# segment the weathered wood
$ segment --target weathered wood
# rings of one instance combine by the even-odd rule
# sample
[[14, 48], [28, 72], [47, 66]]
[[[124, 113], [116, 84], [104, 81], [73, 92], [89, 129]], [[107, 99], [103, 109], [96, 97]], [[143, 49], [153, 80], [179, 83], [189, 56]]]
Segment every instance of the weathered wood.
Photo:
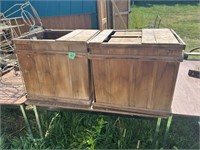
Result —
[[200, 61], [182, 61], [184, 62], [180, 64], [177, 80], [174, 93], [172, 105], [172, 111], [174, 114], [190, 116], [200, 116], [200, 93], [199, 95], [200, 87], [200, 79], [188, 76], [188, 71], [190, 70], [194, 70], [199, 71], [200, 69]]
[[145, 114], [148, 115], [155, 116], [153, 117], [159, 116], [166, 117], [170, 115], [170, 112], [166, 111], [156, 110], [150, 109], [152, 110], [148, 109], [135, 107], [129, 107], [117, 105], [106, 105], [103, 103], [96, 103], [93, 108], [94, 109], [107, 109], [109, 111], [115, 111], [119, 113], [121, 112], [122, 114], [123, 112], [130, 113], [136, 113], [142, 116]]
[[[145, 29], [141, 37], [141, 32], [131, 31], [127, 32], [117, 31], [113, 31], [112, 34], [108, 33], [106, 39], [105, 33], [103, 39], [107, 40], [96, 40], [95, 43], [89, 43], [90, 51], [88, 58], [92, 60], [92, 62], [96, 100], [94, 107], [120, 110], [121, 111], [128, 110], [136, 113], [138, 109], [151, 114], [153, 110], [161, 114], [170, 114], [171, 110], [171, 105], [179, 64], [182, 59], [182, 43], [176, 43], [174, 46], [174, 41], [169, 40], [165, 42], [161, 41], [167, 37], [170, 38], [173, 33], [166, 33], [171, 30], [164, 29], [162, 35], [160, 29], [158, 33], [150, 29]], [[129, 37], [123, 36], [127, 34], [132, 36]], [[163, 38], [162, 39], [163, 34], [168, 34]], [[160, 39], [159, 44], [156, 39]], [[94, 38], [98, 39], [98, 35]], [[137, 37], [134, 35], [140, 35]], [[139, 110], [138, 113], [142, 113]], [[117, 37], [113, 36], [117, 35]]]
[[130, 111], [126, 109], [125, 109], [121, 111], [119, 109], [115, 108], [107, 108], [104, 106], [96, 107], [96, 106], [90, 109], [89, 108], [85, 108], [83, 105], [73, 104], [66, 103], [62, 102], [46, 101], [40, 101], [28, 99], [26, 100], [26, 104], [31, 105], [35, 105], [43, 107], [49, 107], [51, 109], [66, 109], [80, 111], [93, 112], [102, 113], [117, 114], [121, 115], [136, 116], [153, 117], [157, 117], [166, 118], [169, 114], [165, 112], [163, 114], [156, 112], [149, 114], [149, 112], [145, 113], [144, 110], [140, 110], [140, 113], [137, 112], [139, 111], [132, 112], [134, 111]]
[[[129, 19], [130, 1], [128, 0], [122, 0], [124, 1], [118, 0], [112, 0], [113, 12], [113, 28], [116, 29], [128, 29], [129, 27]], [[123, 12], [127, 12], [128, 13], [123, 13]]]
[[154, 30], [155, 39], [156, 37], [156, 42], [159, 44], [179, 44], [178, 40], [176, 38], [170, 30], [171, 29], [154, 29], [153, 32]]
[[[19, 58], [19, 61], [27, 89], [27, 97], [30, 99], [35, 99], [39, 101], [47, 100], [60, 101], [67, 103], [78, 104], [86, 106], [84, 107], [89, 107], [91, 103], [91, 98], [93, 91], [90, 77], [91, 78], [87, 56], [88, 49], [86, 44], [88, 40], [98, 33], [98, 30], [89, 30], [61, 31], [45, 30], [45, 31], [24, 37], [21, 39], [15, 39], [16, 52]], [[28, 39], [32, 37], [36, 37], [35, 39]], [[75, 56], [70, 57], [71, 54]], [[56, 35], [53, 35], [54, 31]], [[67, 35], [61, 33], [67, 33]], [[37, 39], [37, 35], [39, 38]]]
[[67, 41], [71, 38], [77, 35], [83, 31], [81, 30], [75, 30], [75, 31], [65, 35], [61, 37], [56, 39], [56, 41]]
[[147, 44], [152, 43], [154, 43], [152, 44], [157, 43], [156, 40], [154, 33], [155, 32], [151, 29], [143, 29], [142, 32], [142, 43], [145, 44], [149, 43]]
[[[24, 53], [25, 54], [19, 54], [17, 55], [20, 66], [21, 72], [22, 70], [23, 79], [26, 85], [25, 84], [26, 90], [29, 94], [35, 95], [33, 94], [41, 94], [40, 85], [38, 83], [39, 80], [38, 75], [35, 64], [36, 63], [33, 55]], [[35, 82], [32, 81], [37, 81]]]
[[26, 99], [24, 99], [25, 91], [23, 84], [23, 83], [20, 72], [19, 71], [15, 72], [19, 75], [16, 75], [14, 70], [12, 70], [6, 74], [2, 76], [1, 75], [0, 88], [0, 105], [19, 105], [24, 103]]
[[143, 29], [142, 32], [142, 43], [145, 44], [155, 44], [153, 43], [162, 44], [181, 44], [177, 39], [175, 35], [174, 37], [174, 32], [173, 32], [169, 29]]
[[49, 55], [50, 61], [51, 59], [50, 64], [52, 70], [51, 73], [54, 80], [53, 86], [55, 87], [55, 92], [56, 90], [55, 96], [58, 97], [74, 97], [73, 94], [72, 89], [73, 91], [71, 80], [71, 75], [69, 65], [69, 61], [66, 57], [68, 56], [64, 55], [59, 55], [55, 54], [53, 55]]
[[113, 37], [111, 38], [117, 37], [118, 38], [122, 37], [120, 38], [125, 37], [131, 37], [129, 38], [134, 37], [141, 37], [142, 35], [142, 33], [140, 32], [132, 32], [134, 31], [130, 32], [132, 31], [128, 31], [126, 32], [117, 32], [111, 36]]
[[91, 14], [82, 14], [78, 15], [74, 15], [58, 16], [53, 16], [45, 17], [41, 17], [41, 20], [43, 24], [44, 28], [49, 29], [91, 29], [92, 27], [92, 23]]
[[99, 29], [102, 30], [107, 29], [107, 12], [106, 5], [106, 1], [102, 0], [104, 1], [100, 0], [97, 0], [98, 15], [98, 19]]
[[[23, 84], [20, 75], [16, 76], [14, 73], [14, 69], [12, 71], [3, 76], [0, 85], [0, 105], [19, 105], [25, 102], [27, 104], [33, 104], [33, 105], [49, 107], [55, 109], [61, 108], [77, 110], [93, 112], [102, 112], [118, 114], [123, 115], [155, 117], [167, 117], [169, 114], [164, 111], [161, 116], [160, 111], [151, 111], [151, 115], [149, 115], [149, 109], [142, 109], [131, 107], [123, 107], [116, 105], [109, 106], [102, 103], [102, 104], [97, 105], [92, 109], [84, 107], [84, 105], [80, 105], [82, 101], [76, 101], [76, 104], [70, 103], [71, 102], [66, 103], [66, 100], [56, 101], [55, 99], [47, 101], [48, 100], [42, 100], [42, 101], [26, 99], [23, 87]], [[198, 78], [188, 77], [188, 69], [196, 70], [200, 70], [200, 61], [185, 61], [181, 64], [178, 72], [178, 76], [175, 88], [172, 105], [172, 113], [177, 115], [194, 116], [200, 116], [200, 106], [199, 102], [200, 96], [198, 92], [200, 90], [199, 87], [200, 82]], [[9, 93], [5, 93], [5, 91], [9, 91]], [[130, 93], [132, 94], [134, 90]], [[134, 94], [130, 96], [133, 97]], [[15, 88], [12, 87], [15, 85]], [[16, 90], [18, 91], [16, 94]]]
[[97, 30], [82, 30], [80, 33], [69, 39], [69, 41], [87, 41], [96, 34], [97, 34]]
[[131, 38], [123, 37], [125, 38], [121, 37], [122, 38], [119, 37], [117, 38], [111, 38], [108, 43], [110, 43], [115, 44], [113, 43], [120, 44], [141, 44], [141, 38]]
[[104, 30], [98, 34], [99, 35], [95, 37], [89, 41], [90, 44], [95, 43], [100, 43], [107, 39], [110, 34], [112, 34], [113, 30], [109, 29], [105, 30]]
[[[175, 57], [171, 57], [157, 56], [142, 56], [123, 55], [123, 60], [124, 59], [128, 60], [129, 59], [134, 59], [140, 61], [158, 61], [173, 62], [181, 62], [182, 60], [180, 56], [179, 58], [174, 56]], [[106, 54], [101, 54], [97, 53], [99, 54], [89, 54], [88, 57], [90, 59], [98, 60], [113, 59], [121, 59], [122, 57], [121, 55], [114, 55], [110, 54], [110, 55], [108, 54], [104, 55]]]

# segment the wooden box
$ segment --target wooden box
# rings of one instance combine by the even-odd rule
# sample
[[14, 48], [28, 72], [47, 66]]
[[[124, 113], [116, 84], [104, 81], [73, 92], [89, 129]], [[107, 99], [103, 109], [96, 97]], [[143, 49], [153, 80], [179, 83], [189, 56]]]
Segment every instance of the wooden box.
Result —
[[90, 106], [92, 96], [93, 92], [91, 80], [90, 65], [87, 58], [88, 49], [87, 48], [87, 41], [99, 32], [98, 30], [73, 30], [75, 31], [67, 30], [43, 30], [36, 33], [21, 37], [17, 39], [14, 39], [14, 42], [18, 59], [23, 76], [27, 93], [28, 100], [45, 101], [57, 101], [72, 104], [77, 104], [83, 106]]
[[184, 43], [173, 30], [167, 29], [143, 29], [141, 30], [128, 31], [106, 30], [103, 31], [89, 42], [90, 55], [89, 56], [92, 62], [92, 67], [94, 82], [95, 95], [96, 99], [94, 104], [94, 108], [106, 108], [112, 110], [126, 111], [147, 114], [159, 114], [167, 116], [170, 113], [173, 94], [180, 62], [182, 61], [182, 51], [185, 47]]

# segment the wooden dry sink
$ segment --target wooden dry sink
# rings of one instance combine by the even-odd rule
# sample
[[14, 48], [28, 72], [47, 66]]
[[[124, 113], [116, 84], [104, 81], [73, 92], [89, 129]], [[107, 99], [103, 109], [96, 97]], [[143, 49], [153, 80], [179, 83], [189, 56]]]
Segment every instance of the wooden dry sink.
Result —
[[113, 110], [117, 110], [151, 114], [158, 114], [168, 115], [171, 111], [171, 106], [176, 80], [180, 62], [182, 61], [182, 51], [185, 47], [184, 43], [173, 30], [167, 29], [142, 29], [144, 30], [126, 31], [105, 30], [98, 35], [89, 42], [90, 53], [89, 57], [92, 63], [92, 68], [94, 80], [94, 85], [96, 101], [93, 107], [101, 108], [105, 108]]
[[[45, 30], [19, 38], [14, 40], [16, 51], [26, 87], [28, 99], [43, 101], [63, 102], [70, 105], [74, 105], [78, 108], [83, 106], [89, 109], [91, 105], [95, 108], [105, 109], [113, 111], [155, 115], [158, 114], [165, 116], [169, 115], [171, 111], [171, 106], [179, 65], [182, 60], [182, 51], [185, 47], [184, 43], [174, 31], [169, 29], [144, 29], [140, 30], [105, 30], [101, 32], [97, 30]], [[91, 103], [93, 98], [94, 103]]]
[[91, 75], [88, 61], [87, 56], [88, 51], [86, 43], [91, 38], [98, 33], [98, 30], [44, 30], [36, 33], [25, 36], [19, 38], [14, 40], [17, 55], [24, 80], [27, 93], [27, 98], [30, 99], [41, 101], [47, 100], [52, 101], [57, 101], [89, 107], [91, 103], [93, 93]]

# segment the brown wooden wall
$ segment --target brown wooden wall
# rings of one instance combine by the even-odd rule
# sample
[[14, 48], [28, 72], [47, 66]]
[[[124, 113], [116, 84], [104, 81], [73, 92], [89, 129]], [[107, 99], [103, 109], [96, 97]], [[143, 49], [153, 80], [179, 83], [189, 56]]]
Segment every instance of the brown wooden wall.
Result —
[[91, 19], [91, 15], [89, 14], [80, 14], [82, 15], [77, 15], [61, 16], [45, 17], [41, 17], [41, 18], [44, 28], [49, 29], [91, 29], [92, 27]]
[[[89, 14], [80, 14], [82, 15], [78, 15], [60, 16], [42, 17], [41, 16], [41, 21], [45, 29], [91, 29], [92, 27], [91, 15]], [[14, 28], [14, 29], [18, 35], [18, 36], [29, 31], [31, 27], [26, 25], [24, 21], [21, 19], [17, 19], [17, 23], [15, 20], [12, 20], [11, 24], [14, 25], [23, 25], [18, 28]], [[37, 25], [39, 25], [37, 21], [36, 24]]]

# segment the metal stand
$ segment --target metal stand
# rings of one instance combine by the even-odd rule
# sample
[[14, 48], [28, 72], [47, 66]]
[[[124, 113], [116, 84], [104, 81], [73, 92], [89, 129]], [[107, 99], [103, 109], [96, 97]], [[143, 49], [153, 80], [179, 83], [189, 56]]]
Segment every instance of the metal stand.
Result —
[[25, 107], [23, 103], [22, 105], [21, 103], [20, 108], [23, 116], [28, 129], [28, 131], [32, 139], [34, 139], [33, 136], [32, 130], [28, 119], [26, 113], [25, 109], [23, 108]]
[[163, 147], [164, 149], [167, 141], [167, 139], [169, 130], [171, 125], [173, 115], [172, 117], [172, 115], [168, 117], [168, 120], [166, 126], [164, 138], [163, 143]]
[[152, 147], [150, 148], [155, 149], [153, 148], [157, 149], [158, 143], [158, 134], [160, 129], [160, 125], [162, 120], [163, 119], [159, 118], [158, 117], [155, 131], [154, 137], [152, 143]]
[[37, 109], [35, 105], [34, 104], [33, 109], [36, 119], [37, 123], [40, 134], [40, 136], [43, 140], [44, 138], [41, 126], [39, 118]]
[[[159, 135], [158, 137], [160, 131], [160, 127], [162, 122], [162, 118], [158, 118], [153, 139], [151, 149], [156, 149], [158, 148], [159, 140]], [[167, 139], [173, 116], [171, 115], [170, 115], [167, 120], [166, 126], [165, 128], [165, 132], [163, 140], [162, 147], [164, 149], [166, 145], [167, 141]], [[20, 107], [24, 118], [25, 120], [26, 126], [27, 124], [28, 132], [29, 132], [32, 139], [34, 139], [33, 134], [31, 127], [31, 126], [27, 117], [25, 109], [25, 105], [24, 104], [20, 105]], [[33, 105], [33, 109], [36, 120], [40, 135], [41, 139], [45, 139], [44, 138], [41, 125], [36, 105]]]
[[[20, 107], [22, 114], [24, 118], [25, 122], [27, 126], [28, 131], [32, 139], [34, 139], [34, 138], [31, 126], [29, 121], [27, 117], [25, 106], [24, 104], [21, 104]], [[37, 124], [40, 134], [40, 138], [43, 139], [44, 139], [44, 138], [41, 126], [39, 117], [37, 109], [35, 105], [34, 104], [33, 109]]]
[[[157, 149], [158, 147], [158, 141], [159, 143], [158, 139], [158, 135], [160, 130], [160, 127], [162, 120], [163, 119], [159, 118], [157, 120], [156, 128], [152, 144], [152, 148], [151, 146], [152, 149]], [[170, 115], [167, 120], [165, 131], [164, 137], [162, 145], [163, 150], [164, 149], [166, 145], [168, 135], [172, 120], [172, 117], [174, 116]]]

